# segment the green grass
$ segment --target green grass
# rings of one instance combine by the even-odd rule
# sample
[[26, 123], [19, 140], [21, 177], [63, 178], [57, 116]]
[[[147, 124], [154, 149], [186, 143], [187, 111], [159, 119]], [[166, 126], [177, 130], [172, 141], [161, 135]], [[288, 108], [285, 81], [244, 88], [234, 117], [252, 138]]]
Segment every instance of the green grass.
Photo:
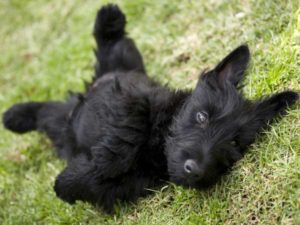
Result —
[[[221, 182], [208, 191], [189, 190], [170, 184], [146, 198], [140, 200], [136, 205], [128, 204], [117, 206], [115, 215], [107, 215], [87, 204], [81, 203], [71, 206], [56, 198], [52, 187], [56, 176], [64, 166], [64, 162], [57, 159], [49, 141], [40, 134], [32, 133], [21, 136], [9, 132], [0, 127], [0, 224], [48, 224], [224, 224], [300, 224], [300, 116], [298, 103], [283, 119], [274, 124], [251, 148], [249, 152]], [[215, 64], [231, 50], [241, 43], [248, 43], [252, 52], [252, 63], [249, 69], [244, 90], [246, 96], [253, 98], [276, 91], [287, 89], [299, 90], [300, 84], [300, 9], [298, 0], [252, 0], [212, 1], [120, 0], [117, 1], [128, 16], [128, 30], [143, 53], [147, 69], [150, 75], [156, 79], [175, 88], [191, 88], [195, 86], [200, 71]], [[22, 101], [35, 100], [64, 99], [67, 90], [83, 90], [83, 80], [91, 79], [94, 60], [92, 50], [95, 44], [91, 34], [96, 11], [104, 2], [89, 1], [12, 0], [0, 2], [0, 91], [0, 114], [12, 104]]]

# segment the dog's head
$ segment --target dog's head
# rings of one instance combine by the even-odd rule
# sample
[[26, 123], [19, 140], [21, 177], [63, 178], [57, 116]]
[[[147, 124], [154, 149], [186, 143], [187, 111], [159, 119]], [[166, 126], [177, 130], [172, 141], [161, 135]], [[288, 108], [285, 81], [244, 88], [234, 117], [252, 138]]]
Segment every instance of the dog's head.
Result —
[[253, 142], [258, 131], [266, 125], [268, 121], [281, 112], [289, 105], [294, 103], [299, 96], [293, 92], [285, 92], [277, 94], [263, 100], [252, 102], [244, 98], [240, 92], [238, 87], [241, 83], [250, 58], [249, 48], [244, 45], [237, 48], [222, 60], [213, 70], [203, 73], [200, 77], [197, 85], [176, 116], [171, 127], [170, 135], [166, 143], [166, 153], [168, 161], [168, 169], [171, 180], [184, 186], [199, 187], [207, 186], [215, 182], [219, 176], [223, 173], [242, 157], [245, 149]]

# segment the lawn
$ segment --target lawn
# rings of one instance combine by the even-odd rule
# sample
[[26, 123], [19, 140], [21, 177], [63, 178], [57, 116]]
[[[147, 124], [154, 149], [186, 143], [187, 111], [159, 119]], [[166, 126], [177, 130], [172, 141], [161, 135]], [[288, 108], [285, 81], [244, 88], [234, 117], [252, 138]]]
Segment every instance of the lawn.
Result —
[[[287, 116], [273, 124], [251, 147], [245, 158], [237, 163], [232, 172], [225, 176], [217, 185], [206, 191], [189, 190], [169, 183], [149, 197], [141, 199], [137, 204], [123, 204], [116, 206], [116, 215], [106, 215], [100, 210], [81, 202], [73, 206], [68, 205], [56, 197], [53, 188], [55, 177], [64, 166], [64, 162], [56, 157], [50, 143], [46, 137], [36, 133], [32, 133], [21, 136], [8, 132], [0, 125], [0, 224], [6, 225], [59, 224], [158, 224], [166, 225], [185, 224], [300, 224], [300, 103], [290, 109]], [[143, 55], [148, 74], [160, 82], [176, 88], [194, 88], [200, 71], [213, 66], [232, 49], [243, 43], [248, 43], [252, 53], [252, 60], [245, 83], [244, 92], [247, 97], [254, 98], [273, 92], [289, 89], [300, 90], [300, 4], [298, 0], [231, 0], [170, 1], [164, 0], [119, 0], [114, 2], [118, 3], [128, 17], [128, 32], [135, 40]], [[52, 99], [63, 100], [68, 90], [84, 90], [83, 80], [90, 80], [93, 73], [93, 65], [95, 61], [92, 51], [95, 45], [91, 34], [96, 10], [107, 1], [5, 0], [0, 2], [0, 113], [16, 102], [32, 100], [40, 101]]]

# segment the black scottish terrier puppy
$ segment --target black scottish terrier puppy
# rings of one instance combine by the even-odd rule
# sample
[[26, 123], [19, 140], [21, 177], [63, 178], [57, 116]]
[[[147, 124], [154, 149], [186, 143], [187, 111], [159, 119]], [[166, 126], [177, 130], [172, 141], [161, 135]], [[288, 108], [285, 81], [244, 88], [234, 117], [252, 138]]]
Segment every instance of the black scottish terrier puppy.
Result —
[[242, 157], [246, 149], [255, 139], [256, 134], [264, 128], [275, 116], [285, 113], [288, 107], [294, 104], [298, 98], [298, 94], [291, 91], [282, 92], [254, 102], [244, 98], [239, 90], [240, 85], [249, 61], [250, 54], [247, 45], [240, 46], [223, 59], [214, 69], [201, 75], [194, 91], [175, 91], [159, 84], [149, 78], [146, 74], [142, 58], [133, 41], [125, 35], [125, 17], [116, 5], [106, 5], [99, 10], [94, 27], [94, 34], [97, 44], [95, 74], [93, 81], [89, 84], [83, 94], [74, 94], [65, 102], [32, 102], [17, 104], [4, 113], [3, 122], [6, 128], [19, 134], [35, 130], [46, 133], [53, 142], [60, 156], [67, 160], [67, 166], [56, 179], [54, 188], [58, 197], [70, 203], [80, 199], [102, 207], [111, 212], [116, 201], [132, 201], [148, 193], [149, 188], [155, 188], [167, 179], [184, 186], [199, 188], [211, 185], [238, 160]]

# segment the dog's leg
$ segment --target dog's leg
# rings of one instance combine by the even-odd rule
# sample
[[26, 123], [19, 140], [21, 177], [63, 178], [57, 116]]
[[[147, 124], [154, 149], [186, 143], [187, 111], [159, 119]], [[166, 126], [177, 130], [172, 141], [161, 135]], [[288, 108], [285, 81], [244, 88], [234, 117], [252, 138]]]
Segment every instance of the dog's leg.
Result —
[[59, 155], [64, 158], [68, 158], [64, 144], [64, 138], [67, 138], [64, 132], [67, 126], [67, 119], [70, 112], [74, 106], [75, 102], [71, 102], [66, 103], [58, 102], [34, 102], [20, 103], [13, 106], [9, 109], [3, 114], [3, 123], [6, 128], [12, 131], [20, 134], [36, 130], [41, 132], [45, 132], [53, 142], [56, 147], [57, 147]]
[[141, 54], [140, 53], [134, 43], [132, 39], [126, 37], [125, 30], [126, 20], [125, 16], [120, 9], [115, 5], [109, 4], [104, 6], [98, 11], [94, 27], [94, 36], [97, 43], [97, 49], [95, 53], [97, 58], [97, 63], [95, 67], [96, 73], [94, 80], [102, 76], [107, 73], [112, 72], [120, 71], [124, 72], [131, 71], [136, 71], [144, 74], [145, 70]]
[[66, 120], [68, 113], [71, 111], [73, 104], [69, 104], [60, 102], [28, 102], [26, 103], [20, 103], [14, 105], [6, 111], [3, 115], [3, 123], [6, 128], [14, 132], [19, 133], [24, 133], [36, 130], [45, 132], [49, 135], [55, 127], [62, 127]]
[[103, 179], [101, 176], [101, 172], [93, 162], [88, 160], [85, 155], [80, 155], [71, 161], [65, 170], [57, 177], [54, 188], [58, 197], [71, 204], [75, 203], [76, 200], [86, 201], [98, 206], [103, 207], [104, 210], [108, 212], [112, 212], [114, 204], [119, 200], [124, 201], [134, 201], [139, 197], [149, 193], [146, 189], [154, 186], [157, 182], [153, 178], [138, 174], [135, 171], [130, 173], [123, 174], [121, 178], [119, 176], [115, 179]]
[[29, 102], [27, 103], [22, 103], [13, 105], [13, 106], [6, 111], [3, 115], [3, 123], [5, 127], [6, 128], [14, 132], [19, 133], [24, 133], [38, 129], [37, 128], [37, 115], [39, 110], [43, 107], [44, 103], [33, 102]]

